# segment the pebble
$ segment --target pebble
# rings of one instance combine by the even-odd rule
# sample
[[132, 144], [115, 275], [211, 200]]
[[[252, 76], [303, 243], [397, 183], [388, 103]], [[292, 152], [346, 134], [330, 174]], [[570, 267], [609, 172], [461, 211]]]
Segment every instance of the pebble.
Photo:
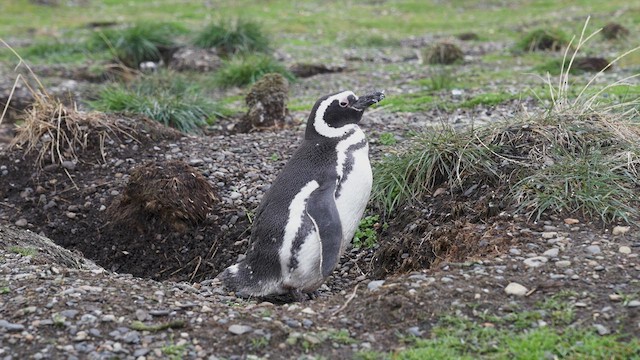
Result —
[[234, 192], [236, 191], [230, 193], [229, 198], [233, 200], [239, 199], [242, 195], [238, 192]]
[[612, 234], [615, 236], [622, 235], [626, 234], [630, 229], [630, 226], [615, 226], [612, 230]]
[[374, 291], [381, 287], [385, 282], [385, 280], [373, 280], [375, 281], [370, 281], [367, 286], [367, 287], [370, 291]]
[[560, 260], [555, 262], [556, 267], [569, 267], [571, 265], [571, 261], [565, 260]]
[[550, 258], [554, 258], [558, 256], [559, 254], [559, 249], [557, 248], [553, 248], [544, 252], [543, 255]]
[[62, 167], [66, 169], [71, 171], [75, 170], [76, 166], [76, 164], [72, 161], [68, 161], [69, 160], [65, 161], [61, 161], [63, 162], [61, 163]]
[[556, 237], [557, 236], [557, 232], [553, 231], [547, 231], [549, 232], [544, 232], [541, 234], [542, 238], [547, 239], [551, 239]]
[[627, 246], [620, 246], [618, 250], [620, 253], [625, 254], [630, 254], [631, 252], [631, 248]]
[[537, 256], [529, 258], [528, 258], [524, 260], [525, 265], [532, 268], [540, 267], [541, 266], [548, 262], [548, 258], [543, 256]]
[[636, 307], [640, 307], [640, 300], [632, 300], [628, 302], [627, 307], [635, 308]]
[[587, 252], [594, 255], [597, 254], [601, 253], [601, 250], [599, 246], [597, 245], [591, 245], [586, 248], [586, 250]]
[[239, 325], [236, 324], [229, 326], [228, 331], [233, 334], [236, 335], [240, 335], [244, 334], [253, 330], [254, 329], [250, 326], [246, 325]]
[[527, 294], [529, 290], [524, 286], [518, 283], [512, 282], [505, 287], [505, 292], [509, 295], [519, 296], [523, 296]]
[[610, 330], [608, 328], [601, 324], [595, 324], [592, 326], [594, 326], [599, 335], [603, 336], [609, 334], [610, 332]]
[[521, 255], [521, 251], [519, 249], [515, 248], [511, 248], [509, 251], [510, 254], [513, 255], [517, 256]]
[[24, 227], [28, 225], [28, 223], [27, 219], [23, 218], [21, 218], [15, 222], [15, 225], [19, 227]]
[[0, 321], [0, 328], [3, 328], [8, 331], [20, 331], [24, 330], [24, 325], [13, 323], [7, 321], [3, 319], [1, 320]]

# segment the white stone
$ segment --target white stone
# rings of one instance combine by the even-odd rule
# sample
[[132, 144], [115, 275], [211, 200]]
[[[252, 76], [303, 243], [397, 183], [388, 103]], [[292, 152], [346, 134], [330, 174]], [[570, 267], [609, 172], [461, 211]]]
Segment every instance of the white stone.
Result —
[[555, 238], [557, 236], [557, 232], [553, 231], [547, 231], [549, 232], [544, 232], [541, 234], [542, 238], [547, 239]]
[[619, 252], [623, 254], [630, 254], [631, 252], [631, 248], [627, 246], [623, 246], [619, 247]]
[[601, 250], [599, 246], [597, 245], [591, 245], [586, 248], [586, 251], [593, 255], [601, 253]]
[[367, 287], [370, 291], [374, 291], [381, 287], [384, 284], [385, 280], [373, 280], [375, 281], [370, 281], [367, 286]]
[[550, 258], [553, 258], [557, 257], [559, 253], [559, 249], [557, 248], [553, 248], [544, 252], [543, 255]]
[[548, 258], [543, 256], [537, 256], [529, 258], [528, 258], [524, 260], [525, 265], [529, 267], [536, 268], [541, 266], [548, 262]]
[[233, 334], [237, 335], [241, 335], [246, 333], [252, 330], [253, 329], [251, 326], [245, 325], [240, 325], [234, 324], [229, 327], [228, 330], [230, 332]]
[[505, 287], [505, 292], [509, 295], [519, 296], [523, 296], [527, 294], [529, 290], [524, 286], [518, 283], [512, 282]]
[[612, 230], [612, 234], [615, 236], [619, 235], [623, 235], [627, 233], [630, 229], [630, 226], [615, 226]]
[[555, 263], [556, 267], [569, 267], [571, 264], [571, 262], [567, 260], [560, 260], [556, 262]]

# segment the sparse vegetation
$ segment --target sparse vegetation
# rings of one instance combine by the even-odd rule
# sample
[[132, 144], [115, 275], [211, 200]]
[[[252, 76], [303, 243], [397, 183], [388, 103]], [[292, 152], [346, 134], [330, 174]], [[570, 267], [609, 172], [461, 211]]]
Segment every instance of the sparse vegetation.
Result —
[[566, 328], [562, 331], [547, 327], [539, 327], [531, 328], [529, 324], [526, 331], [518, 330], [499, 329], [493, 326], [483, 326], [466, 319], [449, 317], [442, 320], [439, 325], [432, 329], [432, 338], [425, 340], [419, 340], [410, 348], [396, 354], [397, 359], [522, 359], [526, 358], [537, 359], [549, 356], [561, 358], [567, 356], [574, 358], [592, 358], [596, 359], [613, 358], [629, 358], [640, 352], [640, 342], [636, 339], [626, 342], [613, 335], [601, 336], [590, 330], [581, 330], [570, 328]]
[[391, 146], [389, 145], [394, 145], [397, 143], [397, 139], [396, 139], [394, 134], [389, 132], [386, 132], [379, 135], [379, 141], [382, 145]]
[[266, 53], [270, 52], [270, 41], [261, 25], [256, 22], [245, 19], [238, 19], [234, 21], [223, 20], [210, 24], [198, 33], [193, 42], [197, 46], [203, 48], [216, 48], [223, 54], [230, 55], [243, 52], [261, 52]]
[[37, 254], [37, 249], [33, 248], [16, 246], [11, 246], [8, 251], [25, 256], [33, 256]]
[[355, 233], [352, 244], [354, 248], [359, 248], [363, 247], [366, 249], [370, 249], [376, 246], [378, 239], [378, 230], [381, 226], [379, 223], [379, 215], [372, 215], [364, 217], [361, 221]]

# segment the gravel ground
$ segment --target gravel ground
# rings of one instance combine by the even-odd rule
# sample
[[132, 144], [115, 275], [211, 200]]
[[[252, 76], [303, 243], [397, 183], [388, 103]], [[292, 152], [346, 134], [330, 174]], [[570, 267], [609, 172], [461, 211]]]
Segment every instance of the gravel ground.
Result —
[[[294, 150], [302, 134], [305, 112], [292, 114], [299, 124], [285, 130], [226, 135], [224, 121], [205, 136], [145, 137], [141, 142], [118, 140], [109, 141], [106, 163], [98, 165], [88, 162], [68, 163], [37, 173], [31, 161], [7, 149], [6, 142], [0, 142], [0, 355], [4, 359], [149, 359], [174, 358], [198, 359], [305, 358], [352, 358], [359, 350], [396, 351], [406, 347], [403, 336], [430, 337], [430, 330], [444, 314], [452, 314], [485, 323], [486, 314], [501, 316], [531, 308], [555, 295], [563, 294], [576, 315], [572, 326], [593, 328], [600, 334], [617, 333], [625, 336], [640, 332], [640, 238], [636, 228], [603, 228], [575, 219], [552, 218], [544, 223], [530, 224], [512, 219], [475, 224], [468, 229], [481, 243], [483, 234], [497, 234], [505, 239], [505, 250], [487, 249], [458, 263], [442, 261], [430, 269], [378, 278], [370, 268], [375, 250], [349, 250], [316, 299], [302, 303], [282, 304], [238, 299], [222, 290], [214, 280], [215, 270], [230, 264], [246, 247], [248, 216], [259, 203], [264, 192]], [[103, 212], [122, 192], [132, 168], [148, 160], [177, 160], [188, 162], [208, 179], [222, 199], [212, 222], [183, 236], [208, 245], [213, 227], [224, 238], [217, 263], [190, 281], [188, 272], [163, 282], [125, 274], [119, 269], [143, 267], [144, 255], [131, 259], [129, 244], [105, 242]], [[325, 56], [358, 71], [320, 75], [292, 85], [292, 98], [309, 100], [336, 89], [354, 88], [358, 93], [385, 87], [390, 95], [416, 91], [410, 80], [425, 76], [412, 47], [422, 44], [418, 38], [400, 53], [382, 54], [374, 50]], [[419, 113], [391, 113], [383, 106], [366, 114], [362, 126], [371, 138], [371, 156], [375, 162], [394, 149], [378, 143], [378, 134], [392, 131], [403, 147], [410, 131], [444, 123], [466, 127], [511, 117], [536, 103], [525, 101], [450, 111], [432, 110]], [[35, 234], [39, 233], [95, 259], [107, 251], [119, 254], [100, 266]], [[376, 61], [396, 63], [407, 69], [398, 79], [376, 70]], [[491, 44], [467, 50], [471, 66], [484, 51], [500, 51], [505, 45]], [[546, 314], [526, 325], [531, 328], [551, 325], [551, 315]], [[201, 251], [199, 247], [185, 250], [179, 236], [170, 238], [181, 246], [170, 251]], [[380, 241], [397, 241], [396, 234], [388, 233]], [[70, 176], [81, 189], [73, 192]], [[517, 86], [509, 81], [490, 86]]]

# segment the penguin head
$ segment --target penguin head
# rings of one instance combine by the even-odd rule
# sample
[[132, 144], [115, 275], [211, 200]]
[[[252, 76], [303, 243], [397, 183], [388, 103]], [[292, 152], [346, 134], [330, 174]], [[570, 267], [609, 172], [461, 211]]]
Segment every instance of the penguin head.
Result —
[[315, 138], [319, 137], [332, 138], [338, 138], [343, 136], [353, 129], [357, 127], [357, 123], [361, 120], [365, 109], [384, 98], [383, 92], [377, 92], [359, 98], [351, 91], [343, 91], [322, 97], [315, 103], [308, 120], [306, 132], [306, 138]]

